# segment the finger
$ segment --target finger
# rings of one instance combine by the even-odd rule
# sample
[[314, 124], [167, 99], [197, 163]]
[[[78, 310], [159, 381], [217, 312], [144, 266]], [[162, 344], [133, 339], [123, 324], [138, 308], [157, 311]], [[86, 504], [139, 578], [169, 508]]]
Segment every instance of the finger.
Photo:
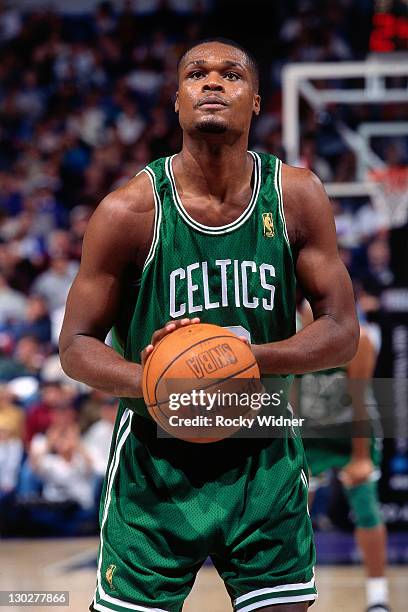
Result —
[[151, 340], [151, 344], [154, 345], [158, 343], [162, 338], [176, 329], [176, 324], [173, 322], [169, 322], [169, 323], [165, 325], [165, 327], [155, 331], [152, 336]]
[[195, 317], [191, 319], [186, 317], [186, 318], [181, 319], [177, 320], [171, 320], [166, 323], [164, 327], [166, 327], [169, 325], [174, 324], [177, 326], [183, 326], [191, 324], [195, 324], [200, 322], [200, 318], [199, 317]]
[[149, 344], [141, 353], [141, 364], [143, 368], [149, 356], [153, 351], [154, 350], [154, 346], [151, 344]]
[[160, 329], [155, 331], [152, 337], [151, 342], [153, 345], [157, 344], [160, 340], [170, 333], [174, 331], [178, 328], [182, 326], [186, 326], [192, 324], [196, 324], [200, 322], [200, 318], [196, 317], [192, 319], [186, 318], [176, 321], [172, 320], [167, 322], [164, 327]]
[[[187, 321], [190, 319], [184, 319], [180, 320], [170, 320], [166, 322], [162, 329], [166, 329], [169, 326], [173, 325], [177, 326], [178, 325], [183, 321]], [[162, 330], [157, 330], [160, 331]]]

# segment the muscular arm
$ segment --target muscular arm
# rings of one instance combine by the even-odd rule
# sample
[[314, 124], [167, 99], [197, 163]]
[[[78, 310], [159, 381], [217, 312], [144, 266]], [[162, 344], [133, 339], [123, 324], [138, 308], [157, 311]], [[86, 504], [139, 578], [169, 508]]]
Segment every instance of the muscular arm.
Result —
[[296, 274], [298, 283], [312, 308], [314, 321], [297, 334], [284, 341], [252, 347], [262, 372], [278, 374], [311, 372], [342, 365], [350, 360], [356, 352], [359, 334], [351, 282], [348, 274], [338, 254], [335, 227], [331, 206], [323, 187], [318, 179], [309, 171], [284, 165], [282, 172], [283, 195], [288, 231], [291, 243], [296, 254]]
[[154, 202], [148, 177], [142, 173], [126, 186], [106, 197], [98, 207], [90, 221], [85, 235], [80, 269], [69, 293], [60, 340], [60, 358], [63, 369], [70, 377], [116, 396], [129, 397], [141, 397], [141, 366], [127, 361], [104, 343], [108, 332], [121, 315], [121, 305], [120, 301], [122, 284], [129, 266], [141, 269], [151, 236], [154, 213]]

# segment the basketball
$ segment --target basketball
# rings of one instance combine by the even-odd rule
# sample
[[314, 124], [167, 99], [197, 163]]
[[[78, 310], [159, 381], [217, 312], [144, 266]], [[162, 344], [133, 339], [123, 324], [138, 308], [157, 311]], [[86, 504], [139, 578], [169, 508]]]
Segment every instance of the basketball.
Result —
[[[224, 393], [234, 397], [243, 392], [250, 393], [260, 378], [259, 368], [253, 354], [248, 345], [227, 329], [216, 325], [201, 323], [180, 328], [166, 336], [159, 342], [147, 360], [143, 372], [143, 395], [150, 415], [162, 429], [173, 436], [192, 442], [201, 443], [215, 442], [231, 435], [240, 428], [236, 418], [242, 416], [249, 411], [248, 405], [240, 406], [237, 400], [226, 406], [221, 406], [220, 395]], [[217, 398], [210, 407], [201, 399], [209, 396]], [[220, 412], [223, 418], [220, 426]]]

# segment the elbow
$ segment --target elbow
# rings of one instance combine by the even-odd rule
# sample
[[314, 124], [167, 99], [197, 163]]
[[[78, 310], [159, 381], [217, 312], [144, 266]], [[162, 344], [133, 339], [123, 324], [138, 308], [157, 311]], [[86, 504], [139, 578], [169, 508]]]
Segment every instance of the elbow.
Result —
[[86, 354], [81, 339], [83, 339], [81, 334], [77, 333], [66, 335], [62, 332], [59, 339], [59, 358], [62, 369], [69, 378], [79, 381], [84, 382], [82, 378], [83, 372], [83, 366]]
[[67, 361], [64, 357], [64, 355], [60, 350], [59, 354], [60, 364], [63, 371], [66, 375], [71, 377], [68, 365], [67, 366]]
[[62, 369], [67, 376], [72, 377], [71, 369], [70, 365], [71, 361], [69, 357], [70, 349], [70, 343], [67, 343], [62, 336], [60, 336], [59, 343], [59, 356], [60, 362]]

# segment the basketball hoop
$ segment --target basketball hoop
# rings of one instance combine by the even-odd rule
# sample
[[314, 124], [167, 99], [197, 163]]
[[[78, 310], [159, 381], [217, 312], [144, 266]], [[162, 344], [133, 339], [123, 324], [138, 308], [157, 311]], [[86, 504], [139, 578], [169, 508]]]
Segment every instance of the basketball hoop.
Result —
[[395, 228], [403, 226], [408, 220], [408, 166], [395, 166], [382, 169], [378, 169], [370, 172], [368, 178], [372, 181], [373, 189], [372, 199], [374, 207], [387, 222], [390, 228]]

